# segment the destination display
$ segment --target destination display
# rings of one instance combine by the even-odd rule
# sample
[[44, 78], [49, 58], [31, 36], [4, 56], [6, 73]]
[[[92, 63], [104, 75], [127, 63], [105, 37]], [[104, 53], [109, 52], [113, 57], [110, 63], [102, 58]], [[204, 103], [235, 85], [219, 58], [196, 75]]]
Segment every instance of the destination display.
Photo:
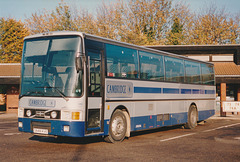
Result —
[[29, 106], [44, 107], [55, 107], [56, 102], [54, 101], [56, 100], [47, 100], [33, 99], [29, 99]]
[[111, 81], [107, 81], [106, 84], [106, 94], [108, 98], [131, 98], [133, 95], [133, 84], [130, 82], [125, 82]]

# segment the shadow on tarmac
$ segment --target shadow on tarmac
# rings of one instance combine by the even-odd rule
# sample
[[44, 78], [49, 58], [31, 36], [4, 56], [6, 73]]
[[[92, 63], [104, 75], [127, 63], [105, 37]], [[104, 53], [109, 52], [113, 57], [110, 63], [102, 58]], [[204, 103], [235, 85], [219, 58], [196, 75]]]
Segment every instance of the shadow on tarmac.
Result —
[[143, 130], [132, 132], [131, 133], [131, 137], [145, 135], [145, 134], [149, 134], [158, 132], [162, 132], [170, 130], [181, 129], [183, 129], [184, 126], [182, 125], [177, 125], [173, 126], [169, 126], [156, 128], [153, 129]]
[[35, 135], [31, 137], [30, 136], [29, 140], [43, 142], [49, 143], [68, 144], [83, 144], [81, 145], [88, 144], [102, 142], [104, 142], [103, 138], [101, 136], [89, 137], [83, 137], [79, 138], [73, 137], [65, 137], [57, 136], [59, 137], [51, 136], [45, 136]]
[[[94, 143], [105, 142], [103, 137], [101, 136], [83, 137], [75, 138], [77, 137], [71, 137], [53, 136], [47, 136], [35, 135], [31, 137], [30, 136], [29, 140], [43, 142], [49, 143], [70, 144], [82, 144], [82, 145]], [[131, 133], [130, 139], [132, 137], [138, 136], [155, 133], [158, 132], [171, 130], [178, 129], [182, 129], [183, 125], [177, 125], [175, 126], [171, 126], [158, 128], [154, 129], [144, 130], [132, 132]], [[125, 141], [127, 139], [126, 137]]]

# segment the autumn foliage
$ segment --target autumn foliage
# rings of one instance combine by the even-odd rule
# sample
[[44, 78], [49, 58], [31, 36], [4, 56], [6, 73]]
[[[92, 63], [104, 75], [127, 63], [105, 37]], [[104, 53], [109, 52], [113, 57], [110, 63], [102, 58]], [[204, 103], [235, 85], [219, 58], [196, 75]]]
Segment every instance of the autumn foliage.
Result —
[[194, 45], [227, 44], [235, 44], [239, 43], [240, 34], [239, 25], [239, 15], [230, 15], [223, 9], [218, 9], [215, 5], [210, 5], [198, 13], [193, 12], [189, 9], [188, 5], [181, 1], [165, 0], [132, 0], [126, 1], [118, 0], [113, 3], [108, 4], [104, 3], [96, 8], [96, 15], [93, 15], [79, 6], [72, 7], [63, 1], [52, 11], [45, 10], [34, 13], [23, 22], [8, 18], [0, 18], [0, 62], [19, 62], [21, 58], [23, 39], [26, 35], [54, 31], [61, 31], [65, 30], [72, 31], [79, 31], [121, 41], [138, 45]]
[[1, 32], [0, 41], [0, 63], [10, 63], [19, 62], [21, 61], [21, 57], [23, 44], [23, 38], [29, 34], [29, 30], [28, 29], [24, 27], [24, 25], [21, 21], [17, 21], [13, 19], [10, 18], [8, 19], [1, 18], [0, 21], [0, 34]]

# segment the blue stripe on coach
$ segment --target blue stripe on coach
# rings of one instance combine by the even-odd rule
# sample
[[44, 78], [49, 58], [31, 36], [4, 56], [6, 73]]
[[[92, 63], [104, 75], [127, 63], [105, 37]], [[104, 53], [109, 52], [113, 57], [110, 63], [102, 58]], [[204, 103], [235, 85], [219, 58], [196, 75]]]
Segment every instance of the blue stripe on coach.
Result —
[[215, 90], [205, 90], [205, 94], [215, 94]]
[[194, 89], [186, 89], [170, 88], [162, 88], [146, 87], [134, 87], [134, 93], [156, 93], [173, 94], [180, 94], [178, 93], [183, 94], [215, 94], [215, 90], [210, 90]]
[[181, 89], [181, 94], [191, 94], [191, 89]]
[[162, 91], [162, 89], [160, 88], [144, 87], [134, 87], [134, 93], [161, 93]]
[[170, 94], [168, 93], [175, 94], [179, 94], [180, 89], [172, 88], [163, 88], [163, 93], [167, 93]]

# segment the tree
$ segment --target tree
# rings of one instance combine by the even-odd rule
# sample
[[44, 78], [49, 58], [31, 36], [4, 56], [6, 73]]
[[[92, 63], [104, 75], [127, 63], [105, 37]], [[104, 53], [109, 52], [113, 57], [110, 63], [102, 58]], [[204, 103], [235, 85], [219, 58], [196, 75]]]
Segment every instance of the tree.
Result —
[[54, 11], [44, 11], [32, 14], [32, 16], [26, 20], [27, 24], [31, 31], [31, 34], [53, 31], [59, 31], [63, 30], [78, 31], [84, 32], [133, 44], [140, 45], [180, 44], [231, 44], [236, 43], [240, 36], [239, 31], [239, 16], [235, 18], [231, 17], [223, 10], [219, 10], [213, 5], [197, 14], [190, 11], [188, 5], [180, 0], [178, 3], [172, 3], [173, 0], [127, 0], [129, 1], [119, 0], [114, 3], [107, 4], [103, 2], [97, 9], [97, 15], [95, 16], [82, 9], [74, 9], [62, 0]]
[[171, 45], [180, 45], [184, 38], [183, 33], [182, 35], [183, 31], [183, 25], [180, 24], [179, 18], [176, 17], [174, 20], [174, 22], [172, 26], [171, 32], [169, 34], [167, 38], [168, 40], [168, 44]]
[[74, 22], [74, 17], [72, 11], [68, 5], [65, 2], [61, 1], [57, 7], [56, 8], [56, 9], [51, 12], [44, 10], [44, 11], [32, 14], [32, 15], [30, 18], [26, 19], [27, 25], [30, 29], [31, 30], [31, 34], [42, 33], [52, 31], [64, 31], [62, 30], [74, 31], [78, 30], [78, 26]]
[[51, 14], [51, 16], [50, 18], [55, 25], [53, 29], [54, 30], [75, 30], [76, 28], [76, 27], [72, 20], [72, 14], [70, 10], [70, 7], [62, 1], [56, 9], [54, 13], [54, 10]]
[[123, 38], [121, 39], [125, 40], [130, 43], [141, 45], [160, 44], [164, 44], [169, 23], [170, 19], [169, 18], [172, 11], [172, 5], [171, 0], [130, 0], [126, 8], [124, 17], [126, 18], [125, 22], [127, 31], [123, 34]]
[[238, 29], [239, 31], [239, 22], [234, 21], [234, 19], [227, 14], [224, 8], [220, 9], [216, 9], [218, 8], [214, 5], [211, 5], [210, 7], [205, 10], [202, 11], [201, 14], [197, 15], [194, 20], [194, 27], [192, 31], [192, 40], [188, 43], [193, 44], [235, 44], [239, 34]]
[[165, 44], [170, 45], [176, 44], [180, 45], [184, 45], [189, 43], [189, 39], [191, 38], [191, 32], [193, 25], [193, 20], [194, 14], [190, 11], [189, 6], [184, 2], [180, 1], [176, 3], [175, 4], [171, 13], [170, 29], [168, 30], [167, 35], [167, 41], [165, 41]]
[[96, 21], [97, 28], [95, 32], [96, 32], [96, 35], [104, 37], [113, 39], [117, 39], [117, 36], [119, 32], [120, 26], [117, 25], [120, 25], [118, 20], [117, 18], [118, 12], [117, 14], [118, 8], [119, 7], [115, 4], [106, 5], [103, 1], [102, 5], [97, 8], [97, 12]]
[[1, 18], [0, 21], [0, 43], [1, 47], [0, 52], [0, 62], [3, 63], [10, 63], [21, 62], [22, 50], [23, 44], [23, 40], [25, 36], [29, 35], [29, 31], [24, 25], [21, 21], [17, 21], [17, 20], [11, 18], [5, 19], [6, 18]]
[[75, 10], [75, 15], [76, 15], [73, 19], [73, 21], [76, 27], [76, 31], [84, 32], [90, 34], [95, 34], [96, 36], [97, 32], [97, 25], [93, 16], [91, 16], [93, 15], [87, 12], [89, 11], [84, 10], [80, 10], [80, 11], [76, 9]]

